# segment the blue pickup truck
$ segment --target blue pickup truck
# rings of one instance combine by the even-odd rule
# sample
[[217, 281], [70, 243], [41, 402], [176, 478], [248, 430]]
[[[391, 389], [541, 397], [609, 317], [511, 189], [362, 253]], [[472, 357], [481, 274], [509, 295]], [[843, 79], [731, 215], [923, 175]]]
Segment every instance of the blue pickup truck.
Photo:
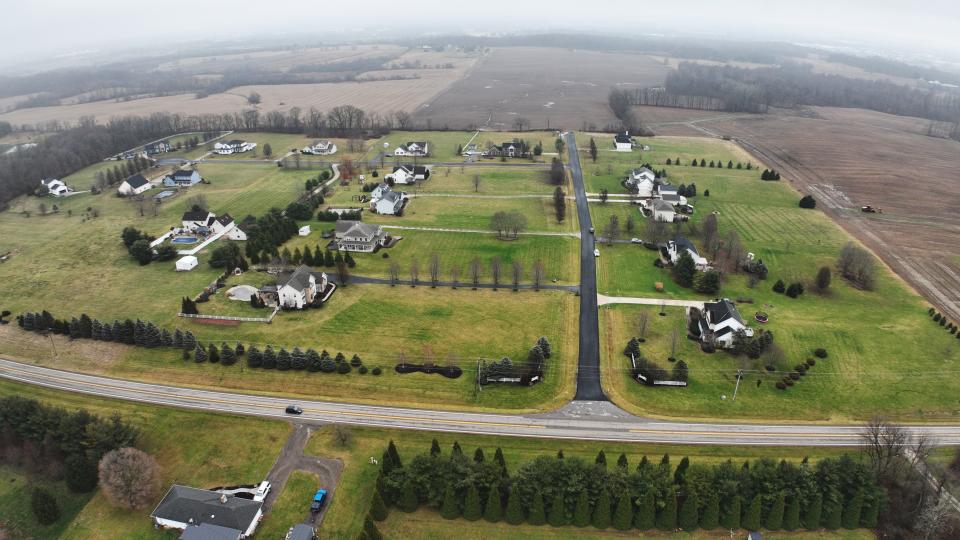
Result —
[[327, 491], [324, 489], [319, 489], [315, 494], [311, 503], [310, 507], [311, 513], [315, 514], [320, 512], [320, 511], [326, 503], [327, 495]]

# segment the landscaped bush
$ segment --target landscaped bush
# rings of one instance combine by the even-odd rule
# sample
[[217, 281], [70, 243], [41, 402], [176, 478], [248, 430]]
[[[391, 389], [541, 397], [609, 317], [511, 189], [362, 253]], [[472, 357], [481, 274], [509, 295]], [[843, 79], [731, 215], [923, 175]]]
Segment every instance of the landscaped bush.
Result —
[[806, 360], [806, 364], [811, 367], [816, 365], [816, 360], [813, 358], [809, 358]]
[[828, 354], [825, 348], [818, 348], [814, 350], [814, 355], [819, 358], [824, 359], [828, 357]]
[[935, 313], [933, 316], [933, 321], [935, 322], [939, 322], [942, 318], [941, 314], [939, 313]]
[[462, 375], [462, 369], [458, 366], [453, 365], [443, 366], [437, 366], [433, 364], [418, 364], [400, 363], [395, 366], [395, 372], [402, 374], [416, 373], [419, 372], [430, 374], [437, 373], [447, 378], [456, 379]]
[[374, 376], [378, 376], [381, 375], [382, 371], [383, 370], [379, 367], [374, 367], [371, 371], [371, 372]]
[[800, 376], [799, 372], [794, 371], [789, 374], [789, 376], [793, 381], [799, 380]]
[[365, 366], [362, 365], [358, 368], [358, 372], [361, 374], [367, 374], [368, 372], [368, 368]]
[[774, 285], [772, 290], [777, 293], [781, 293], [781, 294], [785, 292], [786, 287], [783, 281], [778, 279]]
[[781, 389], [779, 390], [784, 390], [788, 387], [787, 386], [784, 382], [780, 381], [777, 381], [775, 384], [776, 388]]
[[792, 386], [796, 383], [795, 382], [792, 378], [788, 377], [784, 377], [783, 382], [788, 386]]

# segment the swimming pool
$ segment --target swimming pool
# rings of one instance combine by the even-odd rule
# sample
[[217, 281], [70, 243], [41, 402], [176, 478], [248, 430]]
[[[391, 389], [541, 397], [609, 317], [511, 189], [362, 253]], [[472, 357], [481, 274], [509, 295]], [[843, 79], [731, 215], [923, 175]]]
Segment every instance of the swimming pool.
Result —
[[180, 236], [182, 237], [177, 237], [171, 240], [171, 244], [190, 244], [195, 243], [199, 240], [195, 237], [189, 236]]

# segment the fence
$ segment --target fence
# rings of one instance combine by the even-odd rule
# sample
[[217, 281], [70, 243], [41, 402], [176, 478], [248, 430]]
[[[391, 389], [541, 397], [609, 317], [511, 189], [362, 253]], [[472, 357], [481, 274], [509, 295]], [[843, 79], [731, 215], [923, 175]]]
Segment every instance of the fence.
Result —
[[271, 323], [274, 318], [281, 308], [278, 305], [269, 316], [264, 318], [250, 317], [227, 316], [198, 314], [192, 314], [178, 313], [179, 317], [196, 319], [219, 320], [249, 322], [254, 322]]

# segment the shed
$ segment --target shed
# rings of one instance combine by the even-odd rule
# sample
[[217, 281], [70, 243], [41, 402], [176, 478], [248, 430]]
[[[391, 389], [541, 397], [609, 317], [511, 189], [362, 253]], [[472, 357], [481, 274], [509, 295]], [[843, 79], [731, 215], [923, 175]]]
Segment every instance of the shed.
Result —
[[176, 261], [176, 271], [189, 271], [198, 266], [198, 261], [197, 256], [185, 256]]
[[311, 233], [311, 229], [309, 225], [305, 225], [299, 228], [299, 236], [307, 236]]

